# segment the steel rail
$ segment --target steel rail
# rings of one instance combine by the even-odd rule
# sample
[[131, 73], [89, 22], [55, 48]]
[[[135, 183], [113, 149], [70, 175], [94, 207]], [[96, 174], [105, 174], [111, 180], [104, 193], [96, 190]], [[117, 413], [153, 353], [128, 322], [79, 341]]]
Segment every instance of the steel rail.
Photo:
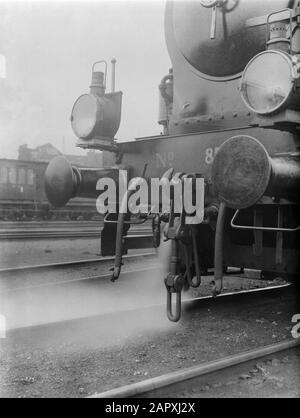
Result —
[[266, 357], [300, 347], [300, 340], [294, 339], [250, 350], [234, 355], [201, 364], [188, 368], [182, 370], [169, 373], [153, 378], [114, 389], [88, 396], [88, 398], [119, 398], [142, 397], [153, 397], [161, 394], [159, 392], [166, 390], [176, 392], [176, 386], [187, 382], [191, 383], [191, 380], [196, 380], [202, 377], [206, 377], [215, 373], [223, 371], [244, 364], [259, 360]]
[[14, 229], [49, 228], [49, 229], [54, 228], [60, 228], [65, 227], [69, 228], [78, 227], [86, 227], [103, 226], [103, 220], [93, 221], [86, 221], [82, 220], [80, 221], [76, 221], [59, 220], [55, 221], [0, 221], [0, 230], [3, 231]]
[[[13, 240], [42, 239], [55, 238], [53, 239], [62, 238], [73, 238], [80, 237], [78, 238], [93, 237], [100, 237], [101, 233], [101, 227], [97, 230], [93, 229], [81, 229], [77, 228], [72, 230], [47, 229], [39, 230], [31, 229], [33, 230], [24, 230], [20, 231], [16, 230], [12, 230], [0, 231], [0, 240]], [[142, 236], [146, 232], [150, 232], [149, 228], [142, 229], [140, 228], [135, 230], [128, 234], [129, 237], [135, 235]]]
[[[84, 265], [93, 264], [102, 264], [106, 263], [113, 262], [115, 258], [114, 256], [110, 256], [100, 257], [99, 258], [83, 259], [79, 260], [75, 260], [63, 262], [32, 265], [26, 265], [15, 267], [4, 268], [0, 268], [0, 274], [7, 274], [19, 272], [25, 272], [39, 270], [44, 270], [62, 268]], [[157, 254], [154, 252], [145, 252], [147, 253], [130, 254], [124, 255], [123, 258], [128, 261], [133, 260], [145, 258], [151, 258]]]
[[[26, 290], [27, 291], [36, 289], [49, 288], [57, 287], [61, 286], [70, 285], [76, 283], [86, 282], [93, 281], [103, 281], [105, 280], [110, 281], [111, 273], [107, 274], [97, 275], [92, 276], [82, 277], [68, 280], [64, 280], [50, 283], [44, 283], [36, 285], [28, 286], [24, 286], [16, 287], [11, 289], [7, 289], [0, 291], [0, 296], [1, 294], [17, 292]], [[158, 267], [152, 267], [137, 269], [129, 270], [123, 272], [123, 276], [126, 275], [130, 275], [138, 273], [144, 274], [145, 273], [153, 270], [154, 271], [158, 269]]]
[[0, 240], [19, 240], [38, 239], [42, 239], [55, 238], [53, 239], [62, 238], [74, 238], [78, 237], [82, 238], [87, 237], [99, 237], [102, 231], [89, 231], [85, 230], [69, 231], [47, 231], [38, 231], [18, 232], [0, 232]]

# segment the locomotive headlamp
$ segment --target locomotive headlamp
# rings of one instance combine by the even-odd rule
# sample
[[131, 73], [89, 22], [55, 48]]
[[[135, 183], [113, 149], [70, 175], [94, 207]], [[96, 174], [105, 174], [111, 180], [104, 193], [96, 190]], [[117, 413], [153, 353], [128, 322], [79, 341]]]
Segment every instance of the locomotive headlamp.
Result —
[[[76, 100], [71, 113], [71, 123], [73, 131], [78, 138], [83, 141], [78, 143], [78, 146], [85, 148], [102, 149], [111, 149], [113, 144], [114, 136], [119, 128], [121, 112], [121, 103], [122, 93], [113, 91], [115, 82], [114, 77], [116, 60], [112, 60], [112, 91], [109, 93], [105, 93], [106, 85], [107, 63], [104, 61], [99, 61], [93, 64], [92, 73], [92, 79], [89, 94], [83, 94]], [[97, 64], [105, 64], [105, 72], [95, 70]]]
[[98, 102], [97, 97], [89, 94], [84, 94], [77, 99], [73, 107], [71, 119], [72, 128], [77, 137], [82, 138], [87, 138], [92, 135], [92, 134], [97, 122], [97, 116], [100, 111]]
[[249, 62], [244, 71], [241, 84], [241, 92], [243, 100], [250, 109], [258, 114], [265, 115], [277, 112], [298, 102], [296, 95], [299, 96], [299, 83], [298, 62], [296, 58], [286, 53], [274, 50], [270, 50], [261, 53], [256, 56]]

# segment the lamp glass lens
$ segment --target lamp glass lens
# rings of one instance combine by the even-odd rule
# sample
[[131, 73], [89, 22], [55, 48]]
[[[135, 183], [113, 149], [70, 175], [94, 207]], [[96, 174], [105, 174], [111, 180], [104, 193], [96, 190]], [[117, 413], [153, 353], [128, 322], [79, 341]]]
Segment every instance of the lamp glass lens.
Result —
[[283, 105], [290, 93], [292, 88], [292, 67], [288, 60], [280, 54], [272, 51], [270, 51], [257, 56], [249, 65], [244, 72], [242, 82], [242, 94], [249, 107], [258, 113], [271, 113], [277, 110]]
[[90, 135], [95, 126], [97, 119], [97, 99], [91, 95], [85, 94], [78, 98], [74, 105], [72, 113], [72, 126], [75, 133], [79, 138], [84, 138]]

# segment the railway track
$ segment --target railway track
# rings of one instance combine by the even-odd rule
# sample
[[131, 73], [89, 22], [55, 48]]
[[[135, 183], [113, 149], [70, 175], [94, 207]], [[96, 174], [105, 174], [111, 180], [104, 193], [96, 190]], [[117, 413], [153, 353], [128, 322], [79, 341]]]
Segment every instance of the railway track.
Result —
[[140, 397], [147, 398], [180, 397], [180, 393], [186, 394], [191, 392], [192, 388], [195, 394], [195, 388], [213, 381], [225, 381], [232, 377], [250, 369], [259, 361], [264, 361], [269, 359], [273, 356], [283, 356], [295, 351], [299, 352], [300, 344], [300, 340], [290, 340], [258, 348], [195, 366], [182, 370], [169, 373], [153, 378], [136, 383], [127, 385], [90, 396], [88, 398], [136, 398]]
[[[0, 230], [0, 240], [21, 240], [44, 239], [74, 238], [79, 238], [100, 237], [102, 228], [98, 223], [97, 225], [81, 226], [75, 225], [72, 227], [68, 226], [64, 226], [59, 228], [40, 228], [36, 227], [34, 228], [25, 228], [21, 229], [17, 228], [14, 229]], [[150, 236], [150, 228], [136, 227], [129, 232], [128, 236], [138, 235], [139, 236]]]
[[[76, 306], [76, 317], [83, 317], [96, 314], [102, 311], [111, 311], [120, 306], [120, 299], [127, 285], [134, 279], [138, 287], [146, 276], [157, 273], [158, 266], [155, 262], [155, 253], [151, 252], [123, 256], [124, 263], [122, 276], [119, 283], [115, 285], [110, 281], [111, 277], [110, 269], [113, 265], [114, 257], [108, 257], [90, 260], [84, 260], [55, 264], [47, 264], [22, 268], [4, 269], [0, 272], [0, 300], [1, 314], [6, 317], [8, 328], [12, 328], [50, 322], [62, 321], [69, 318], [73, 315], [68, 306]], [[130, 300], [126, 300], [126, 306], [130, 306]], [[143, 294], [144, 304], [147, 296]], [[26, 308], [29, 313], [24, 315]]]
[[80, 231], [80, 229], [76, 231], [72, 230], [64, 231], [47, 231], [43, 230], [41, 231], [26, 231], [0, 232], [0, 240], [25, 240], [40, 239], [44, 239], [75, 238], [77, 238], [100, 237], [101, 231], [97, 231], [93, 230], [90, 231], [85, 229]]
[[[22, 274], [25, 272], [29, 273], [32, 272], [36, 272], [43, 273], [43, 271], [48, 270], [54, 269], [56, 270], [60, 269], [64, 269], [72, 267], [99, 265], [103, 265], [114, 262], [115, 256], [108, 256], [106, 257], [93, 258], [89, 259], [75, 260], [64, 262], [54, 263], [50, 263], [31, 265], [27, 265], [14, 267], [4, 268], [0, 268], [0, 280], [6, 275], [10, 275], [19, 273]], [[123, 259], [128, 261], [133, 260], [145, 258], [151, 258], [156, 254], [152, 251], [148, 251], [150, 252], [136, 254], [124, 255]]]
[[[45, 325], [49, 323], [62, 322], [72, 320], [72, 314], [65, 306], [76, 306], [76, 319], [100, 314], [107, 315], [116, 311], [121, 313], [133, 309], [158, 309], [165, 310], [165, 289], [163, 283], [164, 274], [156, 254], [152, 252], [123, 255], [124, 266], [119, 280], [115, 283], [111, 283], [111, 269], [115, 257], [107, 257], [56, 263], [10, 268], [0, 270], [0, 299], [1, 313], [6, 316], [8, 329]], [[252, 298], [256, 299], [277, 295], [281, 292], [285, 292], [291, 287], [287, 284], [264, 288], [222, 293], [218, 298], [214, 299], [210, 296], [192, 297], [183, 295], [183, 309], [188, 310], [190, 306], [212, 304], [233, 303], [237, 300]], [[24, 316], [24, 308], [29, 307], [30, 314]], [[133, 304], [132, 291], [136, 296]], [[207, 283], [211, 280], [208, 276]], [[204, 292], [201, 286], [200, 291]]]
[[[90, 287], [92, 284], [93, 295], [96, 299], [96, 305], [94, 305], [95, 300], [91, 298], [88, 311], [77, 309], [77, 314], [76, 318], [70, 317], [53, 317], [45, 322], [37, 320], [39, 308], [36, 311], [34, 305], [30, 306], [31, 313], [35, 323], [29, 323], [9, 325], [9, 317], [4, 309], [2, 311], [8, 318], [8, 330], [12, 331], [17, 330], [22, 328], [31, 329], [38, 327], [43, 327], [52, 326], [56, 324], [72, 323], [85, 318], [94, 317], [106, 317], [110, 315], [118, 315], [121, 319], [124, 314], [131, 313], [138, 315], [145, 311], [161, 311], [164, 316], [165, 306], [165, 297], [160, 297], [157, 302], [148, 298], [148, 293], [149, 288], [146, 285], [145, 294], [140, 295], [136, 303], [132, 304], [132, 296], [127, 302], [123, 297], [122, 304], [120, 304], [120, 299], [125, 286], [136, 287], [138, 294], [138, 289], [135, 283], [141, 280], [141, 278], [159, 272], [157, 267], [148, 268], [146, 269], [137, 269], [123, 272], [120, 278], [121, 290], [118, 288], [115, 293], [111, 293], [109, 303], [104, 306], [101, 297], [101, 286], [109, 286], [112, 291], [114, 284], [110, 283], [111, 274], [96, 275], [77, 279], [62, 281], [55, 283], [48, 283], [27, 287], [20, 287], [0, 293], [0, 303], [2, 298], [16, 296], [17, 300], [19, 295], [22, 297], [22, 305], [31, 304], [36, 294], [39, 299], [43, 294], [47, 295], [47, 301], [42, 304], [43, 311], [47, 311], [47, 305], [51, 305], [55, 304], [58, 312], [66, 301], [63, 297], [62, 301], [56, 296], [60, 294], [69, 295], [68, 301], [78, 307], [81, 300], [86, 300], [85, 289], [90, 296]], [[182, 305], [183, 315], [196, 309], [212, 306], [220, 306], [237, 303], [245, 303], [252, 300], [256, 303], [263, 302], [267, 302], [271, 298], [282, 296], [289, 299], [294, 297], [292, 287], [288, 284], [266, 287], [263, 288], [221, 293], [216, 299], [210, 295], [197, 297], [183, 296]], [[80, 287], [79, 295], [77, 287], [74, 294], [71, 289], [78, 284], [88, 286], [84, 288]], [[16, 315], [16, 309], [13, 309], [13, 315]], [[52, 301], [51, 292], [55, 293]], [[165, 296], [160, 290], [160, 296]], [[98, 299], [97, 290], [100, 294]]]
[[8, 221], [0, 222], [0, 230], [28, 229], [39, 228], [45, 229], [48, 228], [50, 229], [55, 228], [63, 228], [84, 227], [88, 226], [92, 227], [103, 226], [103, 220], [95, 221], [66, 221], [60, 220], [62, 221], [18, 221], [14, 222]]
[[[27, 396], [35, 396], [37, 391], [44, 396], [53, 396], [53, 389], [61, 396], [79, 396], [85, 394], [94, 397], [117, 397], [121, 396], [138, 397], [190, 397], [188, 382], [193, 382], [191, 387], [195, 388], [199, 380], [206, 383], [216, 375], [218, 380], [225, 378], [223, 374], [227, 370], [230, 375], [243, 373], [242, 366], [249, 367], [249, 363], [233, 354], [241, 351], [235, 341], [235, 336], [240, 335], [245, 320], [251, 324], [256, 337], [256, 341], [249, 340], [249, 344], [243, 350], [272, 342], [271, 336], [260, 339], [262, 325], [253, 321], [253, 311], [258, 314], [254, 318], [260, 318], [264, 315], [266, 321], [274, 321], [274, 313], [266, 320], [269, 311], [285, 309], [284, 316], [290, 317], [289, 313], [294, 311], [294, 292], [291, 286], [285, 286], [224, 294], [214, 299], [210, 297], [190, 298], [183, 301], [183, 317], [181, 323], [171, 324], [167, 321], [165, 314], [165, 301], [149, 304], [141, 300], [135, 283], [136, 294], [126, 308], [122, 302], [122, 293], [117, 295], [118, 303], [110, 300], [111, 309], [92, 315], [24, 326], [16, 326], [7, 330], [7, 340], [4, 348], [7, 352], [7, 367], [11, 374], [7, 381], [12, 383], [5, 388], [9, 394], [19, 382], [19, 393], [24, 393], [24, 375], [38, 383], [25, 387]], [[136, 370], [147, 370], [153, 378], [139, 383], [141, 376], [133, 377]], [[231, 334], [226, 333], [224, 323], [228, 324], [231, 316], [235, 319]], [[123, 275], [119, 283], [123, 289], [129, 285], [128, 280]], [[186, 355], [185, 360], [177, 359], [178, 349], [182, 349]], [[232, 343], [230, 350], [224, 342], [226, 335], [230, 335]], [[53, 385], [49, 389], [49, 379], [40, 379], [44, 372], [50, 377]], [[150, 382], [156, 393], [145, 391], [145, 386]], [[223, 365], [216, 358], [223, 360], [222, 352], [228, 354]], [[191, 353], [195, 353], [198, 366], [191, 359]], [[142, 303], [138, 306], [131, 303], [136, 298]], [[156, 364], [161, 355], [163, 360], [160, 366]], [[200, 367], [200, 377], [193, 373]], [[119, 393], [126, 383], [126, 393]], [[46, 298], [43, 302], [43, 311], [48, 303]], [[81, 292], [81, 305], [86, 298]], [[55, 304], [55, 309], [60, 309], [60, 302]], [[282, 321], [282, 329], [289, 323]], [[81, 365], [86, 371], [82, 377]], [[184, 369], [178, 370], [179, 361]], [[55, 376], [50, 374], [55, 366]], [[70, 300], [64, 300], [65, 305], [69, 304]], [[127, 382], [138, 382], [128, 386]], [[98, 301], [98, 309], [103, 301]], [[100, 387], [107, 390], [99, 392]], [[143, 357], [145, 350], [148, 356]], [[232, 370], [235, 364], [237, 371]]]
[[[113, 267], [114, 257], [99, 257], [99, 258], [76, 260], [65, 262], [53, 263], [5, 268], [0, 269], [0, 294], [32, 290], [39, 288], [48, 288], [61, 286], [65, 286], [72, 283], [102, 282], [111, 278], [111, 274], [109, 268]], [[124, 255], [123, 258], [124, 263], [134, 268], [137, 263], [142, 263], [144, 267], [148, 263], [153, 263], [157, 258], [155, 252], [147, 252], [143, 253]], [[142, 269], [132, 270], [131, 268], [130, 272], [140, 271]], [[105, 274], [98, 274], [104, 270], [108, 272]], [[89, 273], [91, 270], [97, 272], [92, 275]], [[124, 275], [128, 274], [125, 269]], [[151, 267], [148, 264], [148, 269]]]
[[[165, 289], [163, 283], [164, 272], [162, 271], [157, 254], [153, 252], [125, 255], [123, 257], [124, 264], [121, 276], [116, 284], [110, 281], [114, 257], [106, 257], [57, 263], [50, 263], [37, 265], [0, 269], [0, 299], [1, 311], [7, 318], [9, 328], [16, 328], [24, 326], [37, 325], [70, 319], [70, 314], [66, 308], [66, 300], [72, 305], [76, 306], [77, 317], [83, 317], [100, 313], [106, 314], [115, 310], [131, 309], [132, 305], [131, 290], [137, 295], [134, 307], [139, 308], [157, 303], [164, 309], [165, 303]], [[208, 303], [219, 303], [224, 300], [240, 297], [240, 298], [263, 295], [269, 295], [271, 291], [277, 293], [287, 286], [283, 285], [247, 291], [242, 291], [234, 293], [224, 293], [213, 302], [211, 296], [204, 296], [200, 298], [201, 304]], [[30, 307], [30, 316], [23, 316], [23, 307]], [[184, 306], [194, 303], [199, 299], [183, 302]], [[58, 316], [55, 309], [53, 312], [53, 306], [57, 307]], [[82, 305], [82, 300], [87, 302]], [[208, 282], [212, 279], [207, 277]], [[49, 311], [49, 315], [44, 315]]]
[[0, 223], [0, 240], [20, 240], [50, 238], [59, 238], [85, 236], [96, 236], [100, 235], [103, 224], [99, 222], [71, 222], [59, 221], [57, 222], [4, 222]]

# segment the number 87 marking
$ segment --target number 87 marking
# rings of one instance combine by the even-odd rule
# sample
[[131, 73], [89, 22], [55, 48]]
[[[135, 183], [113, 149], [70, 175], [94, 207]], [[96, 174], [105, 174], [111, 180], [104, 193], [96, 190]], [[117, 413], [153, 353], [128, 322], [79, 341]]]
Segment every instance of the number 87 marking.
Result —
[[212, 163], [217, 152], [220, 147], [216, 147], [214, 148], [207, 148], [205, 151], [205, 163], [208, 164], [212, 164]]

